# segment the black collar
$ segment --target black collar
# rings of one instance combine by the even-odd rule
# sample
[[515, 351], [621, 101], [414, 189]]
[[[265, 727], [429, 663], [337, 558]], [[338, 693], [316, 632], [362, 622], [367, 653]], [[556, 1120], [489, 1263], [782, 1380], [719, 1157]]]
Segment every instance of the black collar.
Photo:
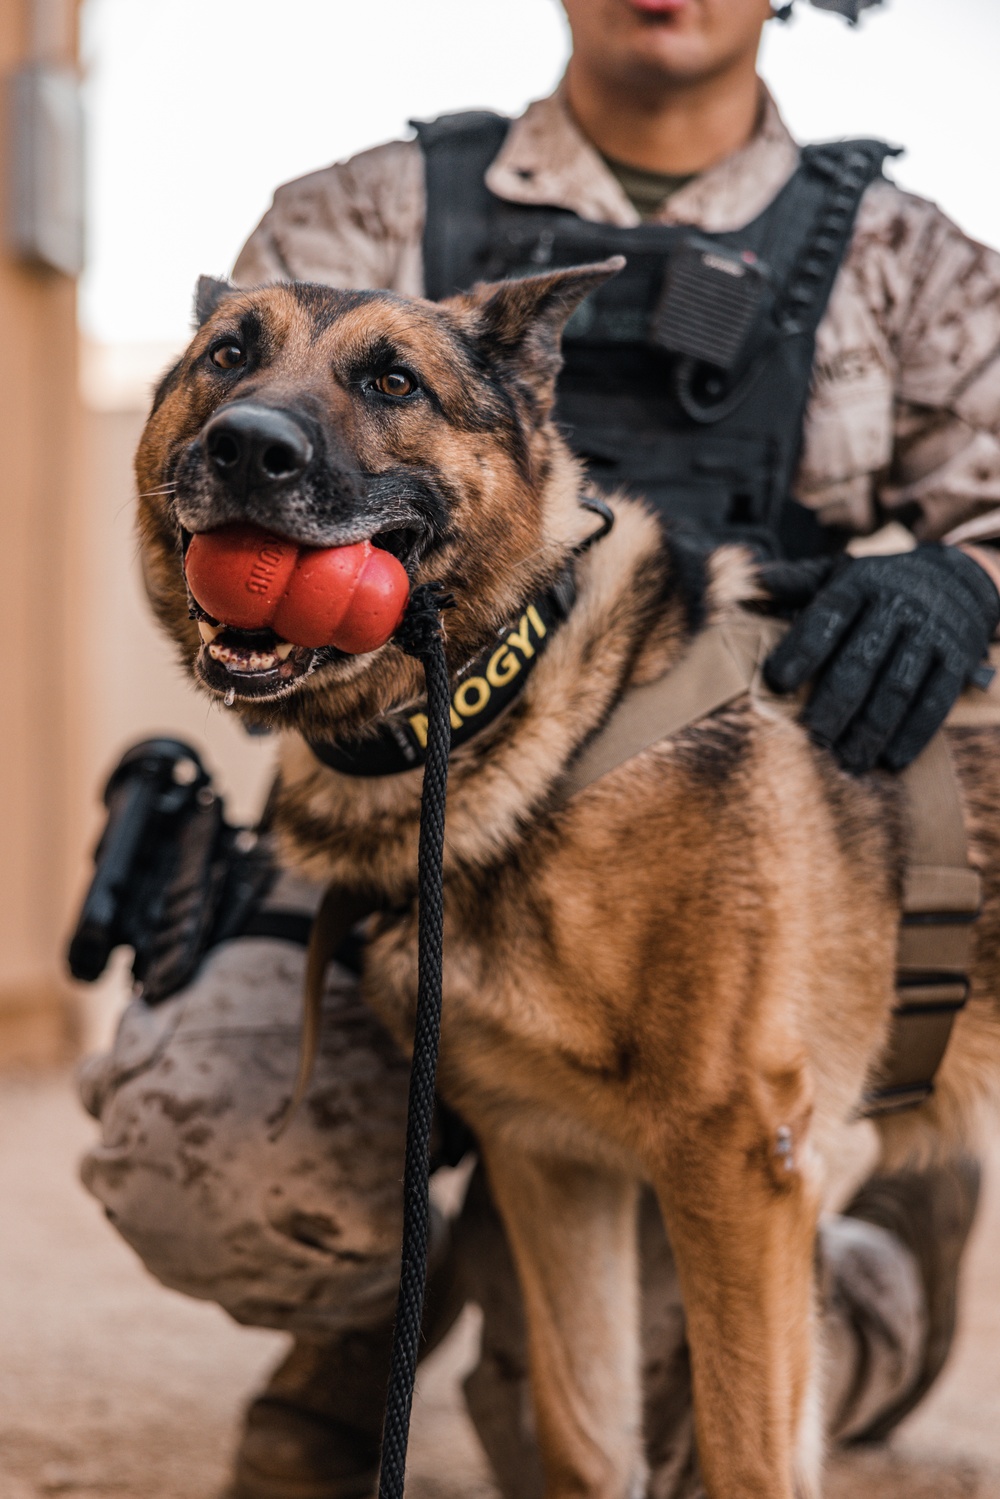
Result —
[[[495, 641], [461, 673], [451, 696], [451, 748], [453, 752], [493, 722], [519, 694], [560, 623], [568, 616], [576, 597], [572, 568], [568, 568], [552, 587], [527, 603], [519, 619], [501, 631]], [[422, 707], [384, 721], [374, 734], [353, 741], [308, 740], [309, 747], [321, 762], [344, 775], [371, 778], [391, 775], [423, 766], [426, 756], [426, 715]]]

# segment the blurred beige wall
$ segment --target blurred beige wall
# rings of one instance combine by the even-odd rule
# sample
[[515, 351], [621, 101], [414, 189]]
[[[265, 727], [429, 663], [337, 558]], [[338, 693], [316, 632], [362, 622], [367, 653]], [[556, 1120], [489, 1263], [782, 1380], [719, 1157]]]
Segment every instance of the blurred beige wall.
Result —
[[[69, 277], [17, 261], [5, 245], [0, 250], [0, 427], [3, 439], [3, 497], [0, 516], [3, 568], [3, 663], [0, 705], [0, 1055], [29, 1058], [56, 1052], [69, 1038], [69, 1015], [55, 954], [65, 893], [64, 833], [67, 811], [67, 766], [73, 731], [67, 715], [66, 533], [79, 440], [74, 283]], [[0, 7], [0, 76], [5, 80], [37, 53], [41, 23], [37, 5], [26, 0], [4, 0]], [[46, 44], [50, 54], [72, 64], [76, 55], [76, 6], [73, 0], [46, 4]], [[11, 194], [12, 146], [6, 109], [0, 123], [0, 191], [6, 204]]]
[[[146, 357], [143, 378], [108, 379], [109, 357], [91, 357], [82, 376], [73, 278], [15, 258], [4, 240], [0, 245], [0, 426], [3, 468], [0, 538], [3, 590], [3, 657], [0, 699], [0, 1064], [50, 1061], [67, 1056], [97, 1030], [105, 1032], [124, 991], [120, 969], [96, 1001], [68, 984], [62, 963], [65, 939], [89, 873], [89, 855], [100, 825], [98, 798], [104, 779], [125, 746], [137, 738], [165, 731], [191, 740], [215, 770], [237, 817], [253, 817], [269, 775], [270, 745], [248, 739], [239, 727], [194, 695], [146, 617], [134, 554], [131, 462], [156, 361]], [[0, 0], [0, 81], [32, 60], [76, 65], [78, 0]], [[0, 201], [7, 202], [11, 181], [10, 112], [0, 111]]]

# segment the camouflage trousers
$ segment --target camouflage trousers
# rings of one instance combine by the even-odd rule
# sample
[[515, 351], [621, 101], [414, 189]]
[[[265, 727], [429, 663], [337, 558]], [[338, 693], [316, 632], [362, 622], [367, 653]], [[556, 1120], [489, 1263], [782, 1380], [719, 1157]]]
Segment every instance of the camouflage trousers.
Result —
[[[83, 1181], [148, 1268], [166, 1286], [219, 1304], [240, 1323], [286, 1330], [307, 1343], [382, 1348], [393, 1313], [398, 1273], [408, 1064], [363, 1003], [352, 975], [334, 968], [327, 984], [321, 1051], [306, 1102], [284, 1134], [271, 1138], [296, 1070], [305, 951], [289, 942], [247, 937], [215, 949], [190, 987], [154, 1010], [134, 1001], [124, 1013], [112, 1050], [87, 1061], [81, 1073], [81, 1096], [102, 1130], [82, 1165]], [[828, 1430], [837, 1438], [861, 1431], [912, 1385], [920, 1367], [927, 1327], [921, 1280], [910, 1252], [887, 1231], [856, 1219], [829, 1217], [821, 1226], [820, 1247], [824, 1301], [824, 1383]], [[537, 1463], [530, 1423], [524, 1324], [513, 1265], [484, 1181], [475, 1173], [461, 1203], [437, 1186], [432, 1261], [438, 1336], [469, 1300], [483, 1309], [482, 1355], [464, 1388], [469, 1409], [505, 1493], [529, 1494]], [[653, 1196], [646, 1193], [641, 1209], [646, 1418], [652, 1499], [689, 1499], [698, 1492], [683, 1311], [670, 1252]], [[385, 1372], [380, 1358], [344, 1356], [351, 1377], [329, 1396], [332, 1418], [378, 1425]], [[312, 909], [316, 894], [286, 879], [272, 901], [280, 907]]]

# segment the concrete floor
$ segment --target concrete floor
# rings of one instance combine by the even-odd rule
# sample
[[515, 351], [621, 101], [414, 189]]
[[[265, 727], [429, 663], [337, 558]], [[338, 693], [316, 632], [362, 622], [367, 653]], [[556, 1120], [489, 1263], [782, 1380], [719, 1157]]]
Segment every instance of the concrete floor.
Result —
[[[66, 1076], [0, 1082], [0, 1499], [220, 1499], [241, 1407], [285, 1346], [281, 1335], [237, 1328], [218, 1309], [160, 1289], [104, 1221], [98, 1208], [75, 1183], [75, 1163], [94, 1126], [77, 1108]], [[991, 1163], [985, 1206], [968, 1261], [964, 1327], [950, 1368], [922, 1409], [902, 1428], [890, 1450], [841, 1456], [832, 1466], [826, 1492], [833, 1499], [1000, 1499], [1000, 1150]], [[458, 1409], [456, 1379], [475, 1346], [475, 1317], [470, 1309], [462, 1327], [425, 1367], [417, 1400], [409, 1491], [413, 1499], [488, 1499], [493, 1495], [475, 1437]]]

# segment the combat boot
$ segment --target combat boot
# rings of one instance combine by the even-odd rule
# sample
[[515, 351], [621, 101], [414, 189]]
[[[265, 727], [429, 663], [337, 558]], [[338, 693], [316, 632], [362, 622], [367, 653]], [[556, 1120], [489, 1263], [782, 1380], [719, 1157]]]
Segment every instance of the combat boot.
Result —
[[388, 1367], [392, 1322], [373, 1329], [352, 1331], [329, 1343], [296, 1341], [284, 1362], [276, 1369], [264, 1391], [250, 1403], [235, 1461], [234, 1480], [227, 1499], [365, 1499], [373, 1493], [378, 1471], [380, 1434]]
[[926, 1334], [921, 1365], [916, 1379], [901, 1396], [862, 1431], [851, 1438], [855, 1442], [874, 1442], [883, 1440], [920, 1401], [940, 1375], [950, 1352], [956, 1326], [960, 1265], [977, 1209], [981, 1178], [980, 1163], [969, 1157], [960, 1157], [923, 1171], [905, 1171], [873, 1177], [863, 1186], [845, 1212], [845, 1216], [860, 1219], [888, 1231], [907, 1248], [917, 1267], [924, 1295]]
[[[297, 1339], [262, 1391], [249, 1405], [234, 1462], [234, 1479], [224, 1499], [371, 1499], [377, 1478], [395, 1307], [391, 1307], [376, 1324], [346, 1330], [327, 1340]], [[436, 1209], [432, 1214], [431, 1267], [425, 1297], [421, 1358], [437, 1346], [456, 1322], [467, 1296], [452, 1250], [450, 1229]]]

